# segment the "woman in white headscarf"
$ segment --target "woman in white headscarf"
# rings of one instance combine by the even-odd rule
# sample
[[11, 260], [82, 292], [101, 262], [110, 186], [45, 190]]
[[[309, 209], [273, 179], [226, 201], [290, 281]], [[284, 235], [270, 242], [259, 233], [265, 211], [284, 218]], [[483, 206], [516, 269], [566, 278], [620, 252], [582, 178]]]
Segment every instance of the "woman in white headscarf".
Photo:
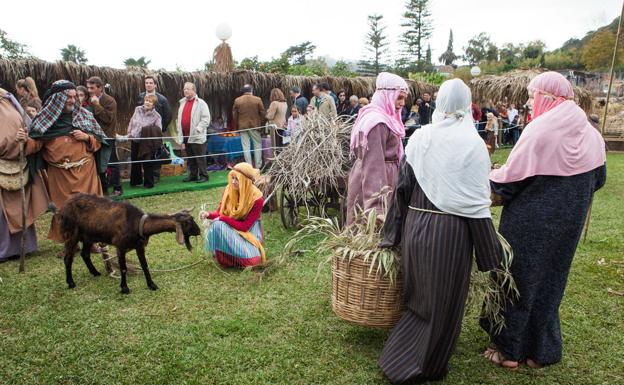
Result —
[[490, 191], [488, 175], [491, 166], [486, 146], [474, 128], [471, 112], [471, 92], [461, 80], [455, 79], [445, 82], [440, 88], [432, 123], [416, 131], [409, 140], [394, 194], [384, 227], [384, 239], [380, 247], [400, 247], [405, 286], [404, 290], [407, 310], [390, 335], [378, 363], [392, 383], [408, 383], [442, 379], [447, 374], [449, 361], [459, 335], [468, 292], [473, 250], [480, 271], [492, 270], [499, 266], [502, 250], [490, 215]]
[[378, 75], [376, 82], [376, 90], [371, 103], [360, 109], [351, 134], [351, 152], [357, 158], [351, 171], [349, 177], [347, 204], [347, 224], [352, 224], [357, 208], [366, 211], [376, 209], [378, 214], [382, 214], [383, 198], [380, 194], [385, 190], [392, 190], [397, 180], [400, 160], [403, 154], [402, 140], [405, 136], [405, 129], [401, 119], [401, 111], [405, 103], [405, 99], [409, 91], [406, 81], [397, 75], [383, 72]]

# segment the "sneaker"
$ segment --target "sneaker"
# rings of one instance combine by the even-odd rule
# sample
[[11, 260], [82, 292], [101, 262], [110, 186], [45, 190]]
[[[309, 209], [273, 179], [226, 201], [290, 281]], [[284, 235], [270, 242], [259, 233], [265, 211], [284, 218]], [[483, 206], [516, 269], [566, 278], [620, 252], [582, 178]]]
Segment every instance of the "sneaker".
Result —
[[119, 190], [116, 190], [109, 196], [114, 197], [118, 197], [122, 195], [123, 193], [123, 192]]

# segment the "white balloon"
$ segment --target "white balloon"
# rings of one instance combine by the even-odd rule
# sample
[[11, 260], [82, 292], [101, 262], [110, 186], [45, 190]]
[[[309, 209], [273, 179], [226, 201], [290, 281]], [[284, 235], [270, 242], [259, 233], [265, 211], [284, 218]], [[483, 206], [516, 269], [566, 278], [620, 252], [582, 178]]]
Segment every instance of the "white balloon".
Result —
[[470, 70], [470, 72], [473, 77], [477, 77], [478, 76], [481, 74], [481, 70], [480, 67], [477, 66], [473, 66]]
[[223, 41], [225, 41], [229, 39], [232, 35], [232, 29], [230, 25], [225, 23], [220, 23], [216, 28], [216, 34], [217, 38]]

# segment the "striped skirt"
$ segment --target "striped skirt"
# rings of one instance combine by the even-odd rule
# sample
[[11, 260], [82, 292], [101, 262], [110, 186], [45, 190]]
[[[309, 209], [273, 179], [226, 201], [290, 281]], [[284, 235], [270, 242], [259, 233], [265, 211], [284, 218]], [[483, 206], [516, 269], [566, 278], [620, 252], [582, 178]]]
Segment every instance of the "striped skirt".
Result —
[[[215, 221], [206, 236], [206, 251], [213, 256], [221, 266], [226, 268], [233, 267], [244, 267], [261, 265], [262, 261], [260, 250], [242, 237], [236, 230], [224, 222], [220, 221]], [[261, 242], [263, 242], [263, 235], [261, 221], [257, 220], [253, 225], [249, 231]]]

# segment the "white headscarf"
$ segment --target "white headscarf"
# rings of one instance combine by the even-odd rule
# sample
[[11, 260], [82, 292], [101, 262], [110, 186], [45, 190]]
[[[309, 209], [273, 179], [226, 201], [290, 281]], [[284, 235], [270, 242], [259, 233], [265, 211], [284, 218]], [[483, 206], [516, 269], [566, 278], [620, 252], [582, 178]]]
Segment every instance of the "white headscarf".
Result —
[[471, 91], [460, 79], [453, 79], [443, 83], [439, 90], [436, 102], [436, 109], [432, 117], [433, 123], [416, 131], [411, 137], [406, 148], [406, 160], [413, 169], [418, 182], [428, 199], [441, 211], [455, 215], [471, 218], [491, 218], [490, 199], [489, 173], [491, 166], [487, 149], [485, 144], [478, 134], [473, 124], [471, 112]]

